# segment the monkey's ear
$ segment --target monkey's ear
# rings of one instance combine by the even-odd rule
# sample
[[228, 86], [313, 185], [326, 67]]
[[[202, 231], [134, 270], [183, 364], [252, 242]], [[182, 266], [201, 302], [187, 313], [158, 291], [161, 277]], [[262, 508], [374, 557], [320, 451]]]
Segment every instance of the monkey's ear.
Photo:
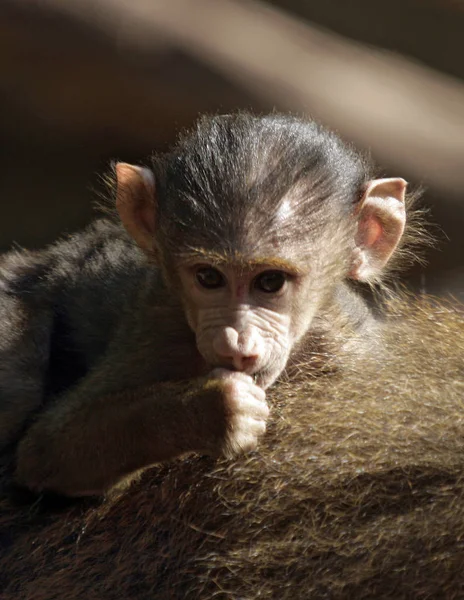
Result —
[[152, 252], [154, 248], [154, 238], [156, 218], [155, 211], [155, 182], [153, 174], [148, 168], [140, 167], [124, 163], [117, 163], [115, 167], [117, 183], [116, 198], [116, 207], [124, 227], [142, 249]]
[[353, 264], [350, 274], [351, 278], [363, 281], [373, 280], [379, 275], [393, 253], [404, 231], [406, 217], [404, 201], [407, 183], [403, 178], [389, 178], [369, 181], [358, 208], [359, 220]]

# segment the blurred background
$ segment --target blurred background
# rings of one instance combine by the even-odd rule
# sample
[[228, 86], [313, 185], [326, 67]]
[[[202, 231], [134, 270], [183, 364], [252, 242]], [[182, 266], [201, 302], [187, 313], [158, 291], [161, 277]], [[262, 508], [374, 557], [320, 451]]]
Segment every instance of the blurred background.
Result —
[[153, 151], [166, 149], [181, 128], [191, 125], [201, 112], [223, 112], [244, 108], [262, 112], [276, 109], [311, 115], [370, 152], [390, 176], [402, 176], [412, 183], [428, 187], [424, 199], [441, 231], [437, 247], [427, 252], [428, 265], [413, 268], [404, 275], [417, 289], [464, 298], [464, 4], [459, 0], [253, 0], [1, 0], [0, 11], [0, 251], [16, 244], [36, 249], [63, 233], [76, 231], [92, 219], [99, 174], [106, 170], [111, 159], [139, 162]]

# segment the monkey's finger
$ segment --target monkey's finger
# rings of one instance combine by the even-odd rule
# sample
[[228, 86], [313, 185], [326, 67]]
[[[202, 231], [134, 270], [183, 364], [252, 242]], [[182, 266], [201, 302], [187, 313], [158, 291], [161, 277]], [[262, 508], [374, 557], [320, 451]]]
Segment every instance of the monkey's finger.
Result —
[[238, 371], [234, 371], [224, 368], [218, 368], [213, 369], [208, 376], [213, 379], [218, 379], [222, 380], [227, 379], [231, 379], [237, 381], [242, 381], [248, 383], [253, 383], [253, 378], [249, 374], [242, 372]]
[[269, 416], [270, 410], [266, 402], [261, 401], [254, 398], [250, 396], [246, 397], [247, 398], [242, 398], [240, 402], [237, 407], [237, 412], [242, 415], [246, 415], [248, 417], [252, 417], [256, 419], [266, 420]]
[[257, 448], [258, 444], [258, 438], [264, 432], [261, 428], [260, 431], [255, 433], [249, 429], [240, 433], [236, 433], [229, 438], [225, 444], [224, 453], [227, 457], [231, 457], [240, 454], [251, 451]]
[[244, 398], [248, 396], [252, 398], [261, 403], [266, 403], [266, 392], [261, 388], [253, 384], [245, 384], [239, 383], [236, 387], [237, 392], [240, 396]]

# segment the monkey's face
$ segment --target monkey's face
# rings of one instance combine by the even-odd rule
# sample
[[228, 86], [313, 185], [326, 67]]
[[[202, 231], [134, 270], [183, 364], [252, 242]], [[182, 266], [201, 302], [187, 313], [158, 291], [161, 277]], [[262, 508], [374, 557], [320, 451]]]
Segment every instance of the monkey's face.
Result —
[[[257, 384], [264, 388], [270, 386], [284, 369], [294, 343], [307, 328], [307, 323], [301, 324], [300, 311], [294, 309], [302, 292], [301, 288], [304, 277], [290, 270], [278, 269], [271, 265], [262, 264], [245, 268], [231, 265], [221, 266], [205, 263], [197, 263], [183, 267], [179, 270], [187, 319], [196, 336], [198, 349], [207, 363], [214, 367], [221, 367], [244, 372], [254, 377]], [[305, 310], [304, 320], [312, 318]]]

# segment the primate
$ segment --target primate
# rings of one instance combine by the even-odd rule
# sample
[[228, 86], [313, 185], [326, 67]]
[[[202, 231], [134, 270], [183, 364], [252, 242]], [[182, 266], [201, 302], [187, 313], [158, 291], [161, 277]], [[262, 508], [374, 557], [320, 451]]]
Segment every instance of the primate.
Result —
[[403, 179], [376, 179], [369, 161], [314, 122], [278, 115], [263, 117], [241, 114], [203, 119], [166, 154], [154, 157], [149, 167], [116, 166], [115, 199], [124, 230], [112, 216], [40, 253], [10, 253], [1, 262], [1, 429], [5, 448], [0, 465], [0, 482], [6, 492], [11, 478], [36, 492], [53, 491], [69, 495], [100, 494], [140, 474], [137, 482], [98, 501], [85, 499], [55, 511], [53, 495], [43, 494], [32, 506], [5, 492], [0, 498], [0, 596], [6, 600], [220, 599], [239, 598], [338, 600], [460, 598], [464, 592], [464, 406], [464, 322], [461, 307], [425, 299], [366, 298], [365, 284], [379, 282], [413, 234], [405, 223], [408, 202]]
[[375, 179], [371, 164], [359, 153], [313, 121], [278, 115], [260, 117], [242, 113], [203, 119], [167, 153], [154, 156], [148, 168], [116, 163], [116, 207], [123, 226], [111, 220], [101, 220], [86, 230], [39, 253], [15, 252], [3, 257], [0, 264], [0, 438], [2, 445], [17, 444], [15, 481], [33, 490], [75, 495], [102, 494], [148, 466], [191, 453], [230, 457], [254, 449], [264, 433], [269, 414], [266, 391], [278, 377], [309, 355], [316, 369], [335, 368], [344, 355], [361, 357], [381, 343], [384, 326], [358, 290], [359, 283], [379, 281], [406, 228], [405, 182], [402, 178]]

